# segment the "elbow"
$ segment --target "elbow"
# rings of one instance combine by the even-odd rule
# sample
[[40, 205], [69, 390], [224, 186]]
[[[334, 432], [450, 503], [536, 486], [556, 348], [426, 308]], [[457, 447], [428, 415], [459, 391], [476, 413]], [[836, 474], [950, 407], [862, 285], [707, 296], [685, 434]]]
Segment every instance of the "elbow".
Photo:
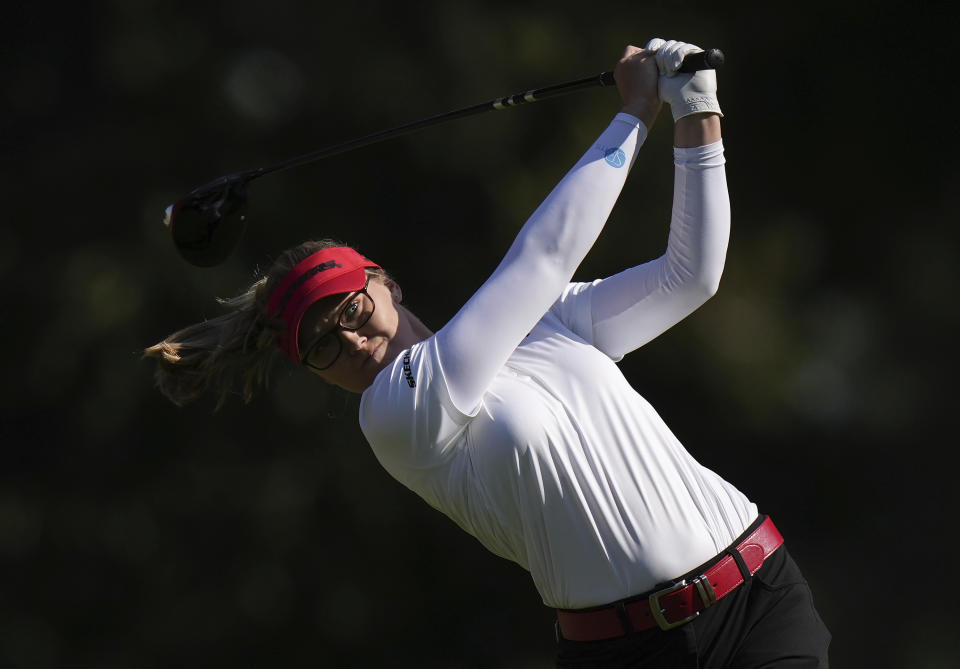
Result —
[[704, 302], [714, 296], [719, 290], [721, 275], [720, 271], [701, 276], [694, 283], [695, 290], [701, 294]]
[[694, 285], [696, 290], [702, 293], [705, 300], [713, 296], [718, 292], [725, 265], [726, 255], [726, 241], [725, 238], [722, 247], [717, 243], [705, 245], [703, 252], [699, 254], [698, 261], [694, 263], [691, 275], [691, 281]]
[[576, 248], [576, 244], [567, 243], [566, 239], [550, 234], [544, 234], [539, 231], [524, 229], [518, 235], [506, 258], [516, 262], [520, 259], [542, 280], [553, 280], [563, 284], [569, 281], [586, 252], [578, 254], [572, 252], [570, 248]]
[[672, 238], [664, 257], [665, 282], [670, 289], [682, 291], [691, 295], [701, 296], [704, 301], [717, 293], [725, 265], [726, 253], [726, 236], [712, 235], [706, 238], [692, 240], [685, 243]]
[[717, 294], [719, 290], [721, 281], [723, 265], [722, 262], [711, 266], [702, 268], [692, 279], [690, 288], [696, 295], [701, 305]]
[[685, 305], [684, 310], [689, 314], [699, 308], [718, 292], [720, 280], [720, 272], [698, 272], [694, 273], [687, 273], [675, 279], [669, 290], [679, 304]]
[[684, 312], [688, 315], [701, 307], [715, 295], [719, 287], [719, 276], [715, 280], [697, 277], [697, 280], [689, 280], [676, 290], [674, 294], [678, 305], [683, 305]]
[[701, 263], [692, 267], [690, 263], [675, 262], [667, 264], [667, 274], [664, 282], [672, 292], [681, 292], [693, 298], [698, 299], [701, 303], [712, 297], [718, 292], [722, 273], [722, 263], [705, 264]]

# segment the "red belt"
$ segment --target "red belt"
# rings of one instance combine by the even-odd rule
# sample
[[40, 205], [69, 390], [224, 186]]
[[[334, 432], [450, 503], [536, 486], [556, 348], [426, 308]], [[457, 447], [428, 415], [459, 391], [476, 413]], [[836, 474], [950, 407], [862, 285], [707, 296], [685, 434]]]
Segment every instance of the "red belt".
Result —
[[679, 626], [695, 618], [701, 612], [734, 590], [759, 569], [767, 557], [783, 544], [783, 538], [768, 516], [759, 527], [733, 549], [728, 550], [701, 574], [689, 580], [684, 579], [670, 586], [639, 598], [626, 600], [594, 609], [574, 610], [557, 610], [559, 630], [564, 639], [575, 641], [593, 641], [623, 636], [631, 631], [641, 631], [657, 627], [666, 630]]

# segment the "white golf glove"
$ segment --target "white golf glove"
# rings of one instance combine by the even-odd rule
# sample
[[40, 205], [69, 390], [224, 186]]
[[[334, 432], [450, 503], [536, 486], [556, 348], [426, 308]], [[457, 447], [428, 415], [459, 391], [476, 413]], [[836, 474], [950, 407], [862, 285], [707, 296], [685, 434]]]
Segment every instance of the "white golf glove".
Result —
[[714, 69], [703, 70], [693, 73], [677, 73], [685, 55], [704, 51], [695, 45], [672, 40], [666, 41], [660, 38], [654, 38], [645, 46], [646, 50], [655, 51], [655, 59], [659, 70], [658, 91], [661, 100], [669, 104], [675, 121], [685, 116], [703, 112], [714, 112], [722, 115], [717, 97], [717, 86], [716, 73]]

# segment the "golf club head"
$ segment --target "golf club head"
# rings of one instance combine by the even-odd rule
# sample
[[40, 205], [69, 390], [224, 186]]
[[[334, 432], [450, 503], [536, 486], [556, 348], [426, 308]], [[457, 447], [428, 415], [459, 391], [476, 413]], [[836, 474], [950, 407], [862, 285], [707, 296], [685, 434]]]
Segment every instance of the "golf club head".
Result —
[[221, 263], [229, 257], [242, 236], [246, 222], [246, 176], [241, 174], [223, 177], [194, 191], [166, 209], [163, 223], [169, 228], [177, 250], [186, 261], [198, 267], [210, 267]]

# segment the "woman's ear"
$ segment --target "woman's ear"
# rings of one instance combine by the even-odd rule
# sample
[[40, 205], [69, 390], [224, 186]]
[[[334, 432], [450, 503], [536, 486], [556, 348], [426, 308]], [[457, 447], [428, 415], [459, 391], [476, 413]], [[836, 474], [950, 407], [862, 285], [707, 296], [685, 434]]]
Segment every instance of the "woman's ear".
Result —
[[390, 289], [391, 295], [396, 303], [402, 303], [402, 291], [399, 285], [394, 280], [390, 280], [386, 282], [387, 287]]

